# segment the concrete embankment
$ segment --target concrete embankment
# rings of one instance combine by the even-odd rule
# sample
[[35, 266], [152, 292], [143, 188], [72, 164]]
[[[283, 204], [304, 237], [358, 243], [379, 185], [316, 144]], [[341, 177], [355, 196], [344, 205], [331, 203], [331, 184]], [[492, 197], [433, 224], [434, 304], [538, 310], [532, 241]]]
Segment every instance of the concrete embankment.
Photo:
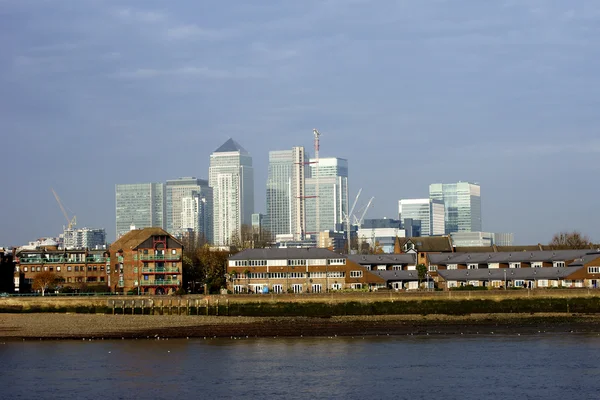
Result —
[[452, 315], [515, 313], [600, 313], [600, 292], [593, 290], [577, 290], [438, 292], [397, 293], [352, 293], [285, 295], [254, 295], [158, 297], [130, 296], [62, 297], [12, 297], [0, 299], [0, 313], [61, 313], [167, 315], [281, 317], [322, 317], [362, 315]]

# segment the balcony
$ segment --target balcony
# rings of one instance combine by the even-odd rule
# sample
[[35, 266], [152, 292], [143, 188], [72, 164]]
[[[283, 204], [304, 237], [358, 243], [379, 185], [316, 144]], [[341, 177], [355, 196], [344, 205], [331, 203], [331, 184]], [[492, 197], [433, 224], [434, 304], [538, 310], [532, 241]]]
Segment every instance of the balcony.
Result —
[[169, 254], [161, 255], [143, 254], [141, 255], [140, 256], [140, 260], [144, 262], [153, 262], [157, 261], [162, 262], [166, 261], [169, 262], [174, 261], [178, 261], [182, 258], [180, 254]]
[[108, 257], [87, 257], [86, 259], [86, 263], [104, 263], [110, 260]]
[[142, 273], [180, 273], [180, 269], [176, 267], [153, 268], [149, 267], [143, 267], [142, 269]]
[[143, 280], [142, 282], [141, 280], [141, 286], [178, 286], [182, 283], [181, 282], [180, 280], [161, 280], [147, 281]]

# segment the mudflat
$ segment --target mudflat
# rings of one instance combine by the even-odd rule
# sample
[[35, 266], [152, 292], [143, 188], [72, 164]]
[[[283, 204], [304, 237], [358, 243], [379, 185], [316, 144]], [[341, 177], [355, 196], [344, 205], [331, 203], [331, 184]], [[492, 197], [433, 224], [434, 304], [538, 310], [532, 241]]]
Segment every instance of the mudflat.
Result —
[[0, 339], [71, 339], [94, 338], [116, 339], [127, 338], [176, 338], [209, 337], [330, 336], [442, 335], [507, 334], [531, 334], [561, 332], [600, 333], [600, 314], [473, 314], [464, 316], [424, 315], [343, 316], [323, 318], [305, 317], [236, 317], [214, 316], [140, 315], [124, 315], [42, 313], [38, 314], [0, 314]]

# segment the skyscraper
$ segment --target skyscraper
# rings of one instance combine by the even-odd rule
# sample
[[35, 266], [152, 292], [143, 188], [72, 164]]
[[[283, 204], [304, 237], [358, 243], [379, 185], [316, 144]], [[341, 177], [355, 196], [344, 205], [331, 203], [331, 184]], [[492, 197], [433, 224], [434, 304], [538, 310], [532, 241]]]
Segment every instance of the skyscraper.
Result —
[[132, 225], [137, 228], [156, 227], [165, 228], [165, 195], [164, 184], [160, 183], [144, 183], [140, 184], [116, 184], [116, 239], [129, 231]]
[[233, 139], [229, 139], [210, 156], [209, 185], [213, 190], [213, 242], [218, 245], [226, 245], [231, 243], [232, 236], [240, 234], [242, 224], [251, 225], [251, 216], [254, 211], [254, 176], [251, 155]]
[[443, 201], [426, 198], [427, 199], [403, 199], [399, 201], [399, 212], [400, 220], [403, 221], [408, 218], [414, 221], [420, 221], [421, 232], [421, 236], [443, 235], [445, 232], [445, 210]]
[[[306, 212], [306, 224], [308, 233], [314, 233], [326, 230], [336, 230], [339, 224], [343, 223], [344, 219], [348, 212], [348, 162], [344, 158], [320, 158], [317, 167], [315, 159], [310, 159], [310, 177], [306, 178], [305, 188], [306, 198], [305, 204]], [[317, 180], [318, 173], [319, 195], [319, 226], [317, 226], [317, 217], [316, 213], [317, 207], [317, 192], [316, 188]]]
[[[198, 218], [202, 217], [207, 223], [199, 223], [196, 233], [204, 235], [209, 242], [212, 242], [213, 237], [212, 230], [212, 220], [213, 194], [207, 180], [198, 179], [194, 177], [184, 177], [166, 181], [166, 230], [173, 235], [177, 236], [181, 234], [182, 229], [190, 229], [190, 226], [184, 227], [182, 210], [183, 204], [183, 200], [187, 198], [187, 206], [192, 207], [191, 202], [197, 202], [193, 198], [197, 195], [202, 200], [202, 204], [198, 203], [200, 207], [199, 211]], [[189, 214], [190, 208], [187, 211], [190, 218], [194, 219], [197, 217]], [[211, 217], [202, 215], [203, 210]], [[190, 221], [187, 221], [186, 225], [190, 225]]]
[[212, 240], [212, 189], [208, 188], [202, 193], [194, 191], [188, 196], [181, 198], [181, 226], [179, 231], [182, 233], [191, 230], [199, 237], [203, 236], [210, 244]]
[[267, 183], [266, 204], [268, 229], [272, 235], [293, 234], [296, 239], [302, 238], [306, 230], [305, 225], [304, 189], [305, 183], [305, 166], [307, 162], [304, 147], [293, 147], [292, 150], [273, 151], [269, 152], [269, 172]]
[[429, 189], [430, 199], [441, 200], [445, 206], [445, 233], [448, 234], [455, 232], [467, 232], [482, 231], [481, 202], [480, 185], [468, 182], [460, 182], [451, 184], [431, 184]]

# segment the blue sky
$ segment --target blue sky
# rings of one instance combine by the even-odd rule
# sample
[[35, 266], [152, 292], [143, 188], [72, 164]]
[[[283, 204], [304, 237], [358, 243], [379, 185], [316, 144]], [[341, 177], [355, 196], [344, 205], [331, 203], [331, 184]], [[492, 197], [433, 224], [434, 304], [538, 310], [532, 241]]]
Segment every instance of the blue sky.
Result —
[[268, 151], [312, 145], [312, 127], [322, 132], [321, 154], [349, 159], [351, 196], [363, 187], [363, 201], [376, 197], [368, 217], [396, 217], [399, 198], [427, 197], [430, 182], [472, 181], [481, 183], [484, 231], [515, 232], [516, 243], [547, 243], [555, 231], [578, 229], [600, 243], [597, 209], [600, 143], [600, 53], [600, 1], [496, 0], [384, 0], [222, 1], [0, 0], [0, 128], [3, 148], [0, 163], [4, 183], [0, 203], [0, 245], [19, 245], [42, 236], [58, 235], [65, 221], [50, 191], [54, 188], [77, 217], [79, 226], [102, 227], [114, 238], [114, 185], [118, 183], [158, 182], [181, 176], [207, 177], [209, 154], [231, 136], [254, 156], [257, 211], [263, 211]]

